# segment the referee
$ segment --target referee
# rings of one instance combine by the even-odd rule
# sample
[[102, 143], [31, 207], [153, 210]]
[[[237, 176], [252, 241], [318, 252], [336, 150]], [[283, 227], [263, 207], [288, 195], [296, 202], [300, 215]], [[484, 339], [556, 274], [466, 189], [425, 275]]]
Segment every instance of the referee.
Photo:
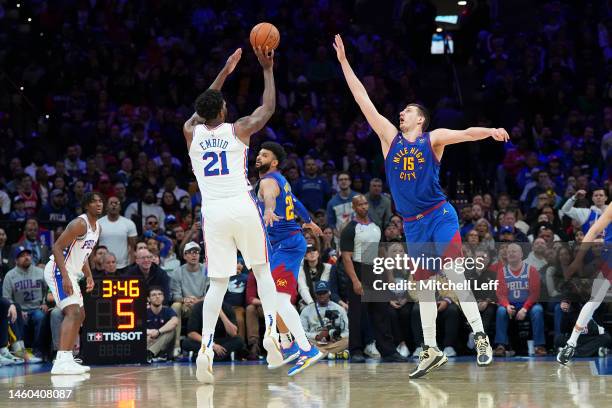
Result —
[[352, 362], [364, 362], [362, 334], [361, 328], [362, 314], [368, 315], [373, 328], [377, 348], [381, 354], [383, 361], [392, 362], [404, 362], [408, 360], [397, 353], [392, 336], [392, 329], [388, 301], [361, 302], [365, 287], [371, 291], [373, 278], [373, 259], [378, 256], [378, 249], [381, 236], [381, 230], [368, 216], [369, 203], [364, 195], [356, 195], [352, 201], [352, 206], [356, 218], [346, 225], [341, 233], [340, 244], [341, 254], [345, 270], [352, 283], [352, 288], [349, 292], [348, 298], [349, 304], [348, 316], [349, 320], [349, 350]]

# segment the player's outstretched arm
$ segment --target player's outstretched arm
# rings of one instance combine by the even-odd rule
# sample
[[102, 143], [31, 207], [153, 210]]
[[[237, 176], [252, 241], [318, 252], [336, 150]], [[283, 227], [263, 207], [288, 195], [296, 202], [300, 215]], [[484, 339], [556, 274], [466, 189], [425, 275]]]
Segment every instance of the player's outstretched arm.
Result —
[[220, 91], [226, 79], [234, 70], [241, 57], [242, 53], [242, 49], [238, 47], [235, 51], [227, 60], [225, 65], [219, 73], [209, 88]]
[[594, 242], [595, 240], [609, 224], [612, 220], [612, 205], [609, 205], [603, 213], [597, 220], [589, 229], [582, 242]]
[[337, 34], [333, 45], [349, 88], [366, 119], [374, 131], [380, 138], [383, 150], [383, 155], [386, 157], [392, 142], [398, 131], [392, 123], [379, 113], [369, 97], [365, 88], [355, 74], [347, 60], [343, 42], [339, 34]]
[[259, 187], [259, 192], [263, 197], [265, 206], [264, 215], [264, 222], [266, 226], [272, 226], [274, 221], [279, 221], [279, 217], [275, 214], [276, 202], [276, 197], [280, 194], [280, 190], [278, 184], [275, 180], [269, 178], [265, 178], [260, 180]]
[[84, 235], [87, 231], [87, 226], [84, 220], [80, 218], [77, 218], [70, 222], [65, 230], [55, 242], [52, 248], [52, 253], [54, 257], [54, 261], [60, 271], [63, 282], [63, 289], [68, 296], [72, 295], [73, 289], [65, 264], [65, 258], [63, 252], [64, 249], [69, 247], [76, 239], [78, 237]]
[[263, 49], [258, 46], [254, 51], [263, 69], [264, 79], [264, 89], [262, 101], [262, 105], [255, 110], [251, 115], [242, 118], [235, 122], [235, 127], [236, 136], [244, 143], [248, 146], [250, 141], [250, 137], [264, 127], [275, 111], [276, 95], [273, 72], [273, 63], [274, 51], [267, 48]]
[[443, 147], [447, 145], [471, 141], [476, 141], [491, 137], [496, 140], [506, 142], [509, 140], [509, 136], [506, 130], [502, 128], [493, 128], [471, 127], [464, 130], [439, 129], [433, 130], [430, 134], [430, 139], [433, 147]]
[[183, 130], [183, 134], [185, 138], [188, 150], [190, 148], [193, 137], [193, 132], [195, 127], [199, 124], [205, 123], [204, 119], [200, 117], [196, 112], [184, 123]]

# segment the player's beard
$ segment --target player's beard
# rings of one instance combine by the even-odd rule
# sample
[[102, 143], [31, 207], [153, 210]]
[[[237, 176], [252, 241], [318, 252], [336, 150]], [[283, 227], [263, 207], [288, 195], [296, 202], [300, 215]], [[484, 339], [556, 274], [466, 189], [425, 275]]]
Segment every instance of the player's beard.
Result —
[[263, 163], [258, 167], [256, 166], [257, 171], [261, 174], [264, 174], [268, 172], [271, 164], [269, 163], [265, 164]]

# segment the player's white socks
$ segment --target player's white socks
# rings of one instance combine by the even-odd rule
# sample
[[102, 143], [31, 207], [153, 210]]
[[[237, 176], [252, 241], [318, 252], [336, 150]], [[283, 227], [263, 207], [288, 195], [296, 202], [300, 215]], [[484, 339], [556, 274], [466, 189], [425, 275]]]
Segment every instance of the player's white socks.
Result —
[[[298, 313], [294, 306], [291, 303], [291, 298], [289, 294], [277, 292], [278, 312], [287, 327], [293, 335], [300, 349], [306, 351], [310, 350], [311, 346], [306, 336]], [[282, 341], [284, 336], [280, 336]]]
[[418, 290], [417, 295], [419, 302], [419, 309], [424, 341], [425, 345], [432, 347], [437, 347], [436, 334], [436, 329], [437, 307], [434, 291], [426, 290]]
[[203, 322], [202, 329], [202, 344], [206, 347], [212, 347], [213, 343], [215, 327], [220, 314], [222, 304], [229, 282], [229, 277], [227, 278], [210, 278], [210, 285], [204, 299], [202, 315]]
[[284, 349], [288, 349], [291, 346], [293, 339], [290, 333], [289, 332], [285, 333], [282, 333], [281, 331], [280, 335], [281, 345]]
[[584, 328], [587, 326], [595, 311], [601, 304], [607, 292], [610, 287], [610, 283], [608, 279], [602, 279], [600, 275], [598, 278], [594, 280], [592, 288], [590, 300], [583, 306], [577, 319], [576, 323], [569, 340], [566, 343], [576, 348], [577, 341]]
[[[269, 262], [265, 264], [257, 265], [253, 265], [252, 269], [257, 282], [258, 295], [262, 305], [266, 327], [266, 334], [278, 337], [277, 336], [276, 322], [277, 302], [277, 294], [276, 287], [272, 278]], [[291, 328], [288, 324], [287, 326], [291, 331]]]
[[[455, 292], [459, 300], [461, 308], [464, 314], [474, 333], [484, 332], [484, 328], [479, 310], [475, 299], [471, 290], [457, 290]], [[450, 282], [452, 282], [457, 286], [461, 285], [465, 288], [467, 285], [464, 273], [455, 272], [454, 270], [450, 269], [445, 271], [445, 274]]]

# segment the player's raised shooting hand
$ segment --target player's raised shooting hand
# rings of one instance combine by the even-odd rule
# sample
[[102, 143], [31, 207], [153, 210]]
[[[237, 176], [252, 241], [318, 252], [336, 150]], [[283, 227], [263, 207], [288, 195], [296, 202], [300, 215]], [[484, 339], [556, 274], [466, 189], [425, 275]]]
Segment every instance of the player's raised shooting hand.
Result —
[[94, 288], [95, 284], [93, 278], [90, 276], [86, 278], [86, 292], [91, 292]]
[[334, 38], [334, 42], [333, 46], [336, 51], [337, 57], [340, 63], [341, 63], [347, 60], [344, 46], [343, 41], [340, 35], [336, 34]]
[[257, 57], [260, 64], [264, 70], [264, 71], [268, 70], [272, 70], [273, 64], [274, 50], [270, 50], [267, 46], [263, 50], [261, 47], [257, 47], [253, 49]]
[[242, 54], [242, 49], [238, 48], [233, 54], [229, 56], [226, 62], [225, 69], [227, 75], [231, 74], [234, 70], [241, 58]]
[[280, 220], [280, 218], [275, 214], [273, 210], [266, 210], [264, 216], [264, 221], [266, 226], [273, 226], [273, 223]]
[[508, 133], [505, 129], [501, 128], [493, 128], [492, 131], [492, 135], [491, 135], [495, 140], [505, 142], [509, 141], [510, 138]]

